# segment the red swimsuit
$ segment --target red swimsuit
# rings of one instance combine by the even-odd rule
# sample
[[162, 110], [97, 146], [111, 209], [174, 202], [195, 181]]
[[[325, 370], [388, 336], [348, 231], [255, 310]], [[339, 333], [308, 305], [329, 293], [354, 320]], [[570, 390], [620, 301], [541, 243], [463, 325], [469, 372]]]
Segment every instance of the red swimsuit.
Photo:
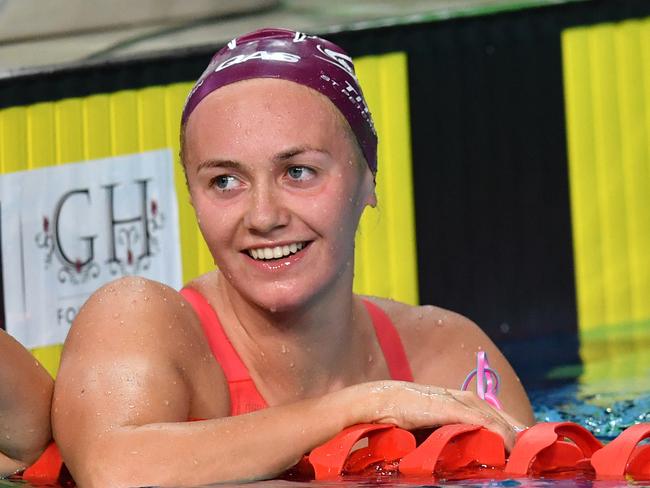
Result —
[[[199, 318], [212, 352], [224, 371], [229, 387], [231, 402], [231, 415], [237, 415], [265, 408], [268, 406], [256, 387], [247, 369], [226, 335], [216, 313], [201, 293], [191, 288], [182, 288], [181, 293], [193, 307]], [[364, 304], [371, 317], [377, 338], [385, 358], [392, 380], [413, 381], [412, 373], [399, 336], [389, 317], [376, 305], [365, 299]]]
[[[222, 368], [228, 382], [231, 401], [231, 415], [238, 415], [266, 408], [268, 405], [257, 389], [247, 369], [226, 335], [216, 313], [203, 296], [196, 290], [189, 288], [182, 288], [181, 293], [192, 306], [199, 318], [212, 352]], [[364, 299], [364, 304], [371, 317], [377, 338], [385, 358], [392, 380], [413, 381], [412, 373], [398, 333], [388, 316], [380, 308], [369, 301]], [[60, 477], [63, 463], [56, 445], [52, 443], [39, 459], [23, 473], [23, 479], [36, 483], [53, 483]]]

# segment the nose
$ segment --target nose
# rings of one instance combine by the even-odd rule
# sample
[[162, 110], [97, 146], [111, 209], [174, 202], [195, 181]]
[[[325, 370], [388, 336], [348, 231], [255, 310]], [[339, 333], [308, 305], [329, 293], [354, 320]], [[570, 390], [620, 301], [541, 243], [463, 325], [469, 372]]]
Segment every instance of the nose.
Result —
[[266, 234], [278, 228], [285, 227], [289, 221], [289, 212], [284, 204], [280, 194], [271, 185], [258, 185], [252, 190], [249, 206], [244, 219], [245, 226], [251, 231], [262, 234]]

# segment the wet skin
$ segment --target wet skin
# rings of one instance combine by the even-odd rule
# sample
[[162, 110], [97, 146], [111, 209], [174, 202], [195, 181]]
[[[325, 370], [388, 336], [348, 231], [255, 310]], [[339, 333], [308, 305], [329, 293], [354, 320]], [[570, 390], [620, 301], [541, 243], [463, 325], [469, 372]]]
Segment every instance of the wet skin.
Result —
[[22, 345], [4, 331], [0, 329], [0, 356], [4, 364], [0, 369], [0, 476], [8, 475], [25, 468], [36, 460], [51, 439], [50, 418], [50, 409], [53, 386], [53, 380], [40, 364]]
[[[81, 486], [186, 485], [273, 477], [296, 462], [301, 455], [355, 422], [390, 422], [409, 429], [453, 422], [479, 423], [501, 434], [510, 446], [515, 438], [511, 423], [531, 424], [532, 416], [526, 394], [503, 356], [475, 324], [457, 314], [434, 307], [413, 307], [388, 300], [372, 299], [390, 315], [403, 340], [417, 383], [392, 382], [361, 298], [352, 294], [354, 235], [362, 209], [375, 203], [373, 176], [367, 168], [343, 118], [326, 98], [300, 85], [280, 80], [256, 79], [225, 86], [205, 98], [188, 119], [184, 144], [184, 159], [191, 197], [203, 235], [219, 269], [188, 284], [202, 292], [217, 312], [227, 334], [271, 409], [229, 418], [230, 398], [222, 370], [213, 358], [195, 314], [178, 292], [139, 277], [119, 280], [101, 289], [85, 304], [67, 338], [56, 388], [53, 412], [54, 432], [68, 466]], [[501, 416], [473, 394], [455, 390], [475, 364], [475, 352], [484, 348], [502, 379], [501, 397], [507, 414]], [[255, 260], [251, 252], [298, 243], [304, 248], [278, 260]], [[188, 423], [187, 418], [211, 419]]]

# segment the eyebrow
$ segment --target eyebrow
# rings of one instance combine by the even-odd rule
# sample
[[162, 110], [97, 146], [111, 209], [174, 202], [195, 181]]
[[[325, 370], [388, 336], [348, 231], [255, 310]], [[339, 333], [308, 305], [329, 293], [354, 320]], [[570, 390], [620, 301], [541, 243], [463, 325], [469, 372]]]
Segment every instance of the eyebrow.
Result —
[[[282, 151], [275, 155], [272, 160], [275, 163], [281, 163], [301, 154], [311, 152], [323, 154], [328, 156], [330, 155], [329, 151], [323, 149], [319, 149], [306, 145], [289, 148]], [[196, 170], [197, 173], [203, 169], [210, 168], [229, 168], [241, 170], [244, 166], [242, 163], [234, 160], [224, 159], [208, 159], [199, 164]]]

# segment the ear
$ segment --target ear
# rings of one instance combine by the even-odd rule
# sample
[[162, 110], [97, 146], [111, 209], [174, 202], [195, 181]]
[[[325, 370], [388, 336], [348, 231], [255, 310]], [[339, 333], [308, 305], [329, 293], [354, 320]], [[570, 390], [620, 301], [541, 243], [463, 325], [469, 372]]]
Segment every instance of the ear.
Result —
[[363, 181], [365, 195], [364, 200], [364, 206], [369, 206], [373, 208], [377, 207], [376, 186], [376, 175], [366, 166], [364, 169], [364, 183]]
[[374, 182], [372, 188], [367, 194], [366, 201], [365, 200], [364, 204], [373, 208], [376, 208], [377, 204], [377, 200]]

